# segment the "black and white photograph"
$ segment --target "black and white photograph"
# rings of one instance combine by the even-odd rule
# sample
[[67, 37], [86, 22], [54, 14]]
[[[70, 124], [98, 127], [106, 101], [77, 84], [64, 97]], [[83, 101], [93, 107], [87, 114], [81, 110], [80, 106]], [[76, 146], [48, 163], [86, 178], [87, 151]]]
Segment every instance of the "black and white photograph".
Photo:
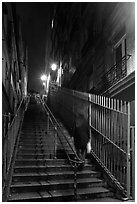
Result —
[[1, 5], [2, 15], [2, 72], [1, 76], [2, 82], [2, 194], [2, 202], [135, 202], [135, 1], [86, 1], [81, 2], [65, 1], [18, 2], [2, 1]]

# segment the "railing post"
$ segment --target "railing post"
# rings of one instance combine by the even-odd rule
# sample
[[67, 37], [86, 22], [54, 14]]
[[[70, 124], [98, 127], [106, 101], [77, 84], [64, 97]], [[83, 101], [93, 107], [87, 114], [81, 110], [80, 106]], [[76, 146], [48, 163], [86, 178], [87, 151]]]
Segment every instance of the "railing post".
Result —
[[89, 108], [88, 117], [89, 126], [90, 130], [89, 128], [90, 140], [90, 144], [91, 142], [91, 94], [89, 94], [88, 97]]
[[74, 199], [76, 202], [77, 198], [77, 164], [75, 162], [74, 167]]
[[8, 116], [8, 127], [7, 134], [8, 138], [7, 136], [7, 141], [6, 148], [7, 146], [6, 153], [6, 159], [7, 165], [6, 163], [7, 168], [6, 166], [6, 171], [8, 171], [8, 165], [9, 167], [8, 163], [9, 165], [10, 155], [10, 148], [9, 147], [11, 146], [10, 141], [10, 135], [9, 137], [10, 133], [9, 134], [10, 129], [11, 115], [9, 111]]
[[47, 134], [49, 131], [49, 113], [47, 111]]
[[128, 122], [127, 126], [128, 124], [127, 131], [127, 198], [130, 199], [130, 194], [131, 196], [130, 192], [131, 194], [130, 190], [131, 184], [130, 186], [130, 181], [131, 177], [130, 179], [131, 173], [130, 175], [131, 171], [130, 173], [131, 162], [130, 159], [131, 161], [130, 149], [131, 151], [130, 144], [130, 102], [128, 102], [128, 107], [127, 105], [128, 111], [127, 112], [128, 116], [126, 117], [128, 117], [127, 124]]
[[57, 127], [55, 125], [54, 129], [55, 133], [54, 134], [54, 159], [56, 159], [56, 146], [57, 140], [56, 142], [57, 138]]

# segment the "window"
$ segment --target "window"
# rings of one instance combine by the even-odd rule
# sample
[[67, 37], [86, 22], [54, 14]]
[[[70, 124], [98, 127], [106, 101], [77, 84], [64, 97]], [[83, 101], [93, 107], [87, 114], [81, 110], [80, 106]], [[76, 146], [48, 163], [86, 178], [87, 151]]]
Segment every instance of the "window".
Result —
[[121, 78], [120, 77], [125, 69], [125, 62], [123, 65], [124, 58], [126, 55], [126, 40], [127, 39], [123, 38], [119, 41], [120, 42], [116, 44], [114, 48], [114, 58], [115, 70], [115, 74], [117, 78]]

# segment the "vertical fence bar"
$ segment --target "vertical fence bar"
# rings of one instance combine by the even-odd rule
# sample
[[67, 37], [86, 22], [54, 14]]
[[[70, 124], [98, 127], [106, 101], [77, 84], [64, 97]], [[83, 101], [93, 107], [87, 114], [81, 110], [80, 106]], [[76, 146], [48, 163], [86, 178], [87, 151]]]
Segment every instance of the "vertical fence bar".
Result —
[[91, 108], [92, 112], [91, 116], [92, 118], [92, 124], [95, 128], [94, 121], [95, 113], [93, 99], [94, 101], [94, 95], [92, 95], [92, 110]]
[[104, 121], [103, 108], [103, 95], [102, 97], [101, 104], [101, 108], [102, 120], [102, 133], [104, 133]]
[[[121, 143], [120, 147], [123, 148], [123, 142], [122, 144], [123, 136], [123, 117], [121, 113], [120, 114], [120, 125], [121, 123], [120, 128], [120, 145]], [[122, 99], [120, 102], [120, 110], [122, 113], [122, 108], [123, 104], [122, 103]]]
[[106, 98], [106, 135], [108, 138], [108, 108], [107, 110], [108, 104], [108, 98]]
[[[117, 139], [117, 133], [116, 135], [117, 129], [117, 120], [115, 119], [117, 119], [116, 115], [117, 117], [117, 113], [115, 110], [114, 112], [113, 115], [114, 113], [113, 120], [113, 126], [114, 124], [113, 129], [113, 135], [114, 133], [113, 139], [114, 143], [118, 142]], [[119, 158], [115, 158], [114, 161], [114, 168], [118, 179], [119, 174], [117, 175], [118, 170], [119, 166]], [[113, 109], [116, 110], [116, 99], [113, 99]], [[114, 146], [114, 154], [118, 154], [118, 152], [116, 151], [118, 151]]]
[[90, 145], [92, 143], [91, 130], [91, 95], [89, 93], [88, 98], [88, 102], [89, 106], [88, 104], [89, 108], [89, 117], [88, 115], [89, 121], [88, 120], [89, 123], [89, 127], [90, 141]]
[[[108, 109], [109, 107], [108, 112], [108, 137], [110, 140], [111, 136], [111, 109], [110, 111], [111, 105], [111, 100], [112, 99], [108, 98]], [[112, 171], [112, 159], [110, 156], [110, 167], [109, 168], [111, 173]]]
[[[97, 108], [95, 108], [95, 127], [97, 130]], [[95, 94], [95, 103], [97, 103], [97, 96]]]
[[[124, 122], [125, 116], [123, 115], [124, 111], [123, 105], [123, 101], [119, 102], [121, 103], [121, 113], [122, 111], [121, 118], [121, 132], [120, 130], [121, 134], [121, 148], [125, 150], [124, 145]], [[126, 170], [127, 166], [126, 159], [125, 157], [122, 161], [122, 180], [125, 185], [126, 185]], [[127, 140], [127, 132], [125, 137], [126, 137]]]
[[135, 127], [130, 127], [131, 131], [131, 136], [130, 134], [131, 140], [131, 145], [132, 155], [131, 160], [132, 158], [131, 162], [132, 168], [131, 167], [132, 171], [131, 173], [132, 175], [132, 199], [135, 200]]
[[128, 119], [127, 130], [127, 197], [130, 198], [130, 192], [131, 194], [130, 189], [130, 175], [131, 177], [130, 172], [130, 161], [131, 157], [130, 152], [130, 104], [128, 101], [128, 107], [127, 105], [128, 111], [127, 110], [128, 115]]
[[[119, 131], [119, 112], [118, 112], [116, 114], [116, 132], [117, 140], [116, 140], [118, 144], [119, 148], [120, 146]], [[122, 157], [120, 156], [123, 154], [120, 154], [118, 165], [119, 165], [118, 172], [118, 178], [120, 182], [121, 180], [121, 171], [122, 173], [121, 165], [121, 161]], [[120, 111], [119, 110], [119, 100], [116, 100], [116, 105], [117, 111]]]
[[[124, 134], [123, 137], [124, 149], [126, 150], [128, 146], [128, 144], [126, 144], [126, 134], [128, 139], [128, 137], [127, 133], [128, 135], [128, 121], [129, 123], [129, 127], [130, 125], [130, 118], [127, 117], [129, 116], [124, 115], [123, 127], [124, 125], [123, 130]], [[131, 114], [128, 112], [129, 106], [128, 108], [128, 104], [125, 100], [124, 102], [124, 113], [128, 115], [129, 114]]]
[[100, 132], [102, 132], [102, 115], [101, 102], [101, 95], [100, 97]]
[[104, 134], [106, 137], [106, 107], [105, 109], [106, 103], [106, 97], [104, 97]]

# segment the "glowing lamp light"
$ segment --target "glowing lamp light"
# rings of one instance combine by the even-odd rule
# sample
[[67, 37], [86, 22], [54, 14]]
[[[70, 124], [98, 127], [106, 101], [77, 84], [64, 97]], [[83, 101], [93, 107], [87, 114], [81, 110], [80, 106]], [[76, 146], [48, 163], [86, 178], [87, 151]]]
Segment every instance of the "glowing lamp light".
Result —
[[41, 78], [42, 81], [46, 81], [47, 80], [47, 76], [46, 75], [42, 75]]
[[51, 68], [54, 72], [57, 68], [57, 65], [56, 64], [52, 64], [51, 67]]

